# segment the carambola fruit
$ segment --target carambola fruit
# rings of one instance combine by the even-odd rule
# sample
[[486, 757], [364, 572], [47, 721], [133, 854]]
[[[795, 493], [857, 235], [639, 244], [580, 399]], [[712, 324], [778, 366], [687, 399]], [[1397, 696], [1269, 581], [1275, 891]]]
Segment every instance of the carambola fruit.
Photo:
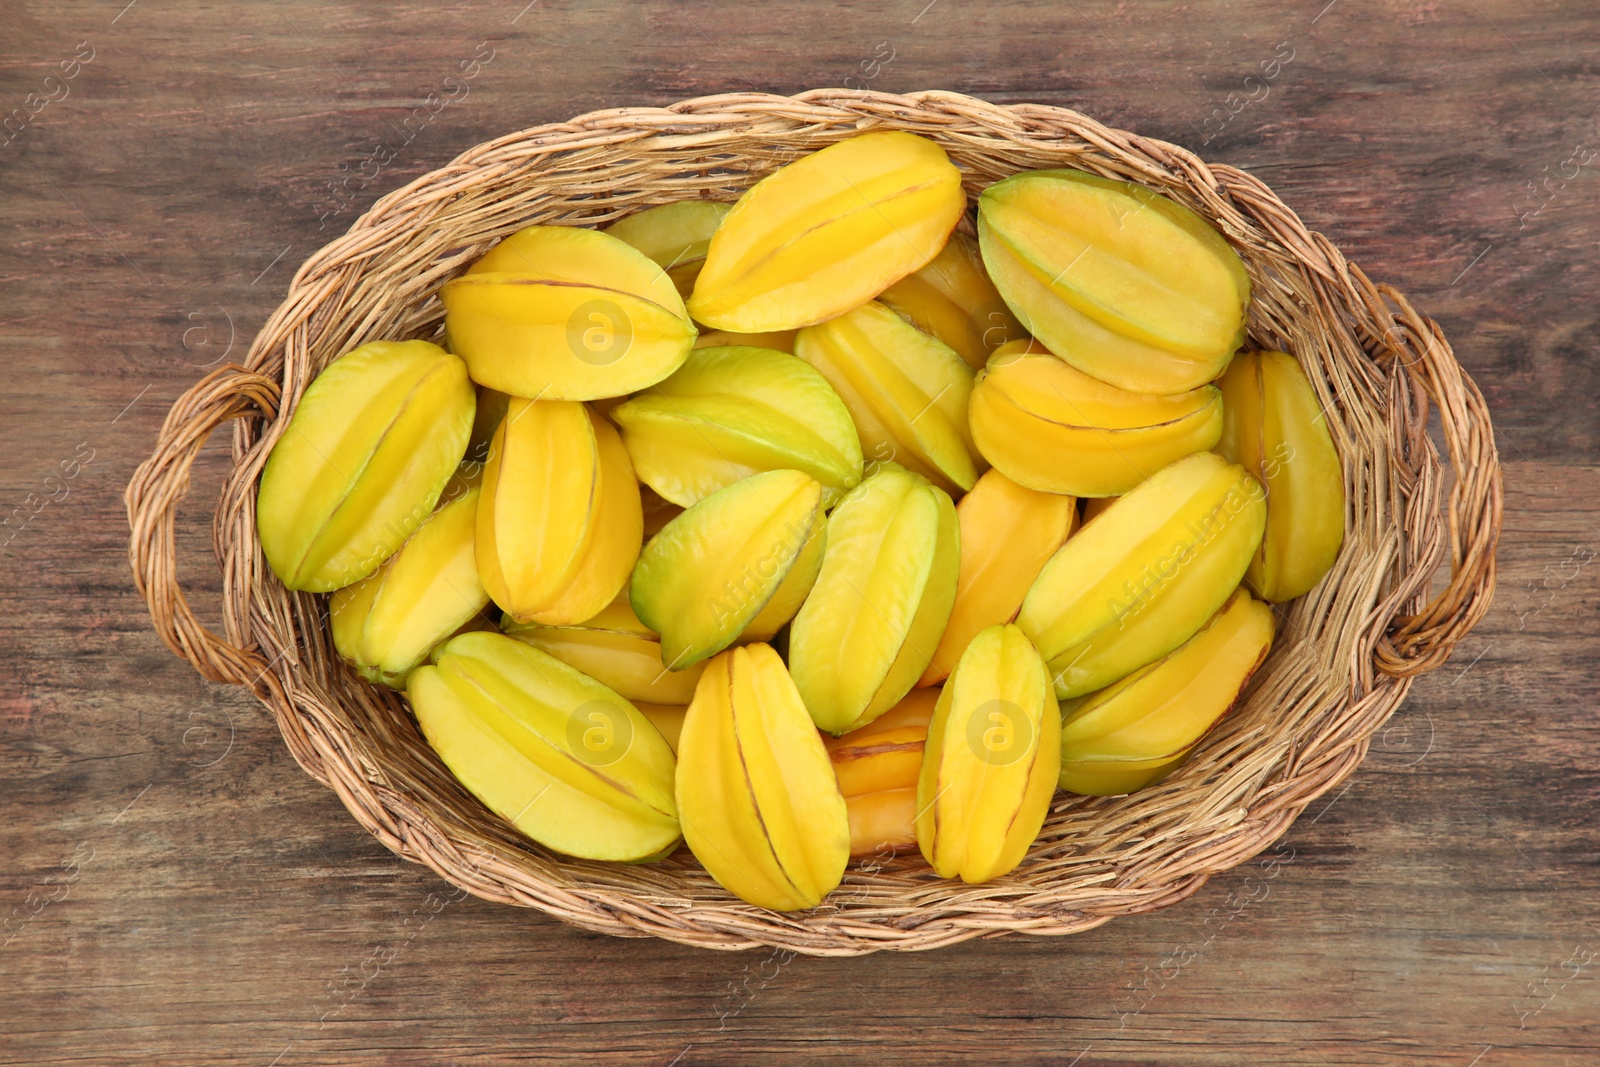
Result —
[[968, 430], [968, 403], [973, 381], [972, 371], [950, 347], [916, 328], [875, 300], [824, 323], [802, 329], [796, 339], [795, 355], [817, 369], [839, 395], [855, 423], [865, 458], [869, 461], [893, 461], [951, 492], [971, 489], [983, 467]]
[[1035, 340], [1004, 345], [977, 378], [969, 410], [972, 439], [982, 456], [1016, 482], [1037, 490], [1088, 497], [1121, 495], [1167, 464], [1194, 452], [1215, 446], [1223, 428], [1223, 395], [1210, 384], [1179, 394], [1163, 395], [1128, 392], [1089, 376], [1044, 350]]
[[981, 370], [993, 350], [1008, 342], [1024, 339], [1024, 331], [989, 280], [975, 239], [956, 230], [935, 259], [883, 291], [877, 298], [910, 322], [955, 350], [975, 370]]
[[915, 828], [921, 852], [940, 877], [958, 877], [969, 883], [987, 882], [1016, 868], [1042, 827], [1060, 771], [1060, 713], [1046, 668], [1035, 648], [1017, 626], [1005, 625], [986, 628], [970, 643], [941, 692], [929, 731], [918, 783]]
[[546, 653], [497, 633], [468, 633], [452, 639], [434, 654], [435, 665], [418, 667], [408, 678], [408, 696], [425, 738], [463, 786], [532, 839], [559, 852], [587, 859], [635, 861], [661, 854], [679, 837], [678, 809], [673, 796], [675, 761], [669, 746], [649, 720], [618, 694]]
[[1229, 711], [1268, 652], [1274, 634], [1271, 608], [1239, 589], [1196, 635], [1165, 657], [1110, 686], [1063, 707], [1061, 788], [1091, 796], [1123, 794], [1159, 781], [1186, 758], [1197, 741]]
[[867, 725], [838, 737], [823, 737], [848, 811], [852, 856], [898, 852], [915, 847], [916, 790], [928, 728], [940, 693], [936, 688], [915, 689], [890, 710]]
[[680, 739], [683, 723], [687, 710], [687, 705], [670, 705], [635, 702], [635, 706], [654, 725], [676, 755]]
[[403, 689], [405, 676], [428, 655], [429, 651], [475, 617], [490, 600], [479, 578], [475, 558], [475, 524], [480, 489], [471, 488], [437, 510], [378, 572], [333, 594], [329, 606], [332, 635], [336, 649], [368, 680]]
[[1059, 697], [1070, 698], [1100, 689], [1168, 653], [1193, 635], [1235, 590], [1259, 544], [1265, 522], [1264, 494], [1258, 482], [1244, 469], [1209, 451], [1178, 460], [1123, 496], [1069, 539], [1044, 567], [1024, 600], [1016, 622], [1048, 661]]
[[440, 293], [450, 347], [465, 360], [475, 382], [511, 395], [537, 399], [587, 400], [619, 396], [656, 383], [677, 369], [689, 352], [697, 332], [672, 281], [654, 262], [622, 240], [598, 231], [562, 226], [534, 226], [518, 232], [496, 246], [462, 276], [445, 283]]
[[793, 354], [794, 344], [798, 329], [758, 333], [742, 333], [718, 330], [705, 331], [700, 334], [695, 343], [694, 348], [717, 347], [753, 347], [766, 348]]
[[1343, 471], [1313, 388], [1297, 360], [1282, 351], [1240, 353], [1219, 383], [1225, 403], [1224, 429], [1217, 451], [1253, 473], [1266, 489], [1267, 525], [1262, 542], [1244, 578], [1258, 595], [1271, 602], [1286, 601], [1310, 591], [1332, 567], [1343, 540], [1345, 515]]
[[603, 231], [624, 241], [644, 254], [665, 271], [683, 298], [688, 297], [702, 268], [711, 237], [732, 204], [706, 200], [686, 200], [651, 207], [625, 217], [609, 225]]
[[518, 623], [508, 617], [502, 626], [505, 634], [541, 650], [586, 673], [634, 703], [687, 705], [704, 667], [698, 664], [677, 672], [668, 669], [663, 661], [659, 636], [636, 618], [625, 592], [598, 614], [579, 623], [561, 626]]
[[800, 471], [780, 470], [753, 475], [707, 497], [670, 522], [643, 548], [630, 584], [631, 604], [641, 622], [661, 635], [661, 659], [671, 668], [682, 671], [740, 640], [767, 640], [794, 615], [815, 581], [823, 556], [825, 525], [820, 482]]
[[847, 811], [825, 748], [780, 657], [768, 645], [756, 644], [727, 650], [709, 662], [681, 728], [676, 793], [685, 839], [697, 859], [719, 884], [749, 903], [783, 912], [813, 907], [839, 883], [849, 858], [850, 835]]
[[1184, 393], [1220, 375], [1242, 340], [1251, 285], [1240, 258], [1209, 223], [1176, 202], [1144, 187], [1072, 170], [1023, 172], [989, 186], [980, 196], [978, 228], [983, 257], [991, 279], [1028, 332], [1052, 352], [1085, 373], [1123, 389], [1143, 393]]
[[956, 505], [960, 536], [959, 576], [954, 606], [942, 637], [919, 684], [928, 686], [946, 678], [974, 636], [991, 625], [1011, 622], [1039, 572], [1074, 529], [1077, 503], [1073, 497], [1040, 492], [1019, 485], [997, 470], [989, 470]]
[[513, 398], [495, 437], [484, 473], [477, 525], [477, 558], [480, 575], [492, 599], [515, 620], [565, 626], [590, 618], [612, 601], [625, 584], [641, 548], [643, 523], [639, 490], [625, 449], [615, 428], [578, 402]]
[[959, 549], [958, 520], [950, 497], [925, 479], [888, 462], [845, 497], [828, 519], [826, 547], [818, 579], [790, 627], [789, 663], [796, 684], [818, 728], [838, 735], [870, 722], [896, 704], [912, 688], [927, 667], [951, 613], [957, 584]]
[[427, 519], [465, 452], [474, 419], [475, 395], [462, 360], [425, 341], [368, 342], [335, 360], [310, 383], [266, 462], [257, 495], [257, 530], [266, 561], [287, 588], [329, 593], [371, 575]]
[[805, 156], [767, 176], [743, 194], [712, 237], [705, 263], [687, 305], [695, 320], [716, 329], [748, 333], [787, 330], [823, 321], [869, 300], [892, 283], [923, 266], [938, 253], [966, 206], [959, 172], [936, 143], [906, 132], [886, 131], [858, 135]]
[[686, 508], [715, 491], [756, 473], [782, 469], [800, 470], [821, 482], [827, 507], [861, 480], [863, 463], [860, 443], [848, 409], [821, 374], [792, 355], [756, 347], [697, 348], [677, 373], [615, 408], [610, 417], [620, 426], [638, 478], [666, 499]]

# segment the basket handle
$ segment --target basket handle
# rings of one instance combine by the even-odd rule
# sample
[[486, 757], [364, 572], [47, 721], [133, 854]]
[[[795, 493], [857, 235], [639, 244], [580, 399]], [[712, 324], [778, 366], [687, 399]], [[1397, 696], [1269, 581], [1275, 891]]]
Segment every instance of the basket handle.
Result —
[[1432, 670], [1446, 663], [1458, 642], [1483, 618], [1492, 602], [1497, 572], [1496, 553], [1503, 513], [1502, 473], [1487, 405], [1477, 385], [1456, 361], [1440, 327], [1391, 286], [1374, 284], [1352, 264], [1350, 268], [1377, 323], [1392, 323], [1381, 337], [1389, 352], [1419, 389], [1411, 430], [1419, 447], [1425, 440], [1429, 398], [1438, 407], [1444, 439], [1455, 478], [1447, 508], [1452, 576], [1447, 586], [1418, 613], [1394, 617], [1373, 652], [1376, 669], [1394, 677], [1410, 677]]
[[123, 496], [131, 528], [129, 560], [137, 589], [146, 602], [157, 634], [174, 653], [190, 662], [205, 678], [254, 688], [267, 666], [257, 653], [236, 647], [203, 626], [193, 613], [177, 579], [174, 527], [177, 507], [189, 490], [191, 468], [210, 433], [224, 422], [241, 417], [275, 418], [280, 397], [279, 383], [231, 362], [207, 375], [176, 400], [163, 423], [154, 453], [136, 469]]

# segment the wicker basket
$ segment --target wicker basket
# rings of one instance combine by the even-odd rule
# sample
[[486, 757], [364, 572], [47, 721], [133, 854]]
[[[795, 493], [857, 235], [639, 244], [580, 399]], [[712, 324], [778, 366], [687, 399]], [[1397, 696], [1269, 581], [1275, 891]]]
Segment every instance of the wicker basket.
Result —
[[[133, 573], [162, 639], [207, 678], [247, 686], [273, 711], [292, 756], [390, 849], [486, 899], [536, 908], [585, 929], [726, 950], [768, 945], [824, 956], [927, 949], [1003, 932], [1062, 935], [1177, 902], [1272, 843], [1309, 803], [1352, 773], [1416, 675], [1440, 665], [1489, 606], [1502, 504], [1500, 470], [1485, 402], [1436, 326], [1392, 289], [1376, 285], [1252, 176], [1052, 106], [999, 106], [944, 91], [906, 96], [821, 89], [792, 98], [752, 93], [697, 98], [671, 107], [612, 109], [498, 138], [391, 194], [302, 266], [245, 360], [210, 373], [173, 404], [154, 451], [127, 487]], [[795, 155], [877, 127], [909, 130], [939, 142], [963, 171], [969, 195], [1016, 170], [1068, 166], [1149, 185], [1210, 218], [1242, 255], [1254, 283], [1250, 342], [1295, 353], [1309, 371], [1343, 461], [1350, 512], [1344, 547], [1328, 579], [1281, 614], [1278, 644], [1245, 700], [1168, 781], [1125, 798], [1057, 797], [1038, 843], [1010, 876], [978, 887], [936, 878], [918, 856], [854, 866], [822, 907], [780, 915], [739, 902], [716, 885], [685, 849], [658, 865], [630, 866], [570, 860], [528, 842], [458, 785], [423, 740], [401, 697], [364, 683], [338, 661], [328, 633], [324, 597], [287, 592], [266, 568], [255, 536], [254, 493], [263, 462], [308, 383], [333, 358], [368, 339], [439, 337], [438, 288], [498, 240], [530, 223], [601, 224], [645, 206], [695, 196], [728, 199]], [[223, 571], [225, 638], [199, 625], [176, 582], [174, 518], [202, 443], [223, 421], [234, 420], [233, 465], [215, 513], [214, 546]], [[1446, 473], [1426, 428], [1436, 409], [1455, 478], [1444, 505]], [[1431, 579], [1449, 551], [1450, 583], [1430, 599]]]

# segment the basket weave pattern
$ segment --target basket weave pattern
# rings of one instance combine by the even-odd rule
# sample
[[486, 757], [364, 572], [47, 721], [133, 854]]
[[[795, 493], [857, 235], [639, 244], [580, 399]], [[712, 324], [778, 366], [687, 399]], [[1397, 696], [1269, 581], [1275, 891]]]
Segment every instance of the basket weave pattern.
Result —
[[[389, 848], [488, 900], [534, 907], [585, 929], [727, 950], [768, 945], [828, 956], [933, 948], [985, 934], [1066, 934], [1176, 902], [1272, 843], [1308, 804], [1352, 773], [1416, 675], [1440, 665], [1490, 604], [1501, 510], [1500, 469], [1486, 406], [1435, 324], [1389, 287], [1374, 284], [1252, 176], [1052, 106], [999, 106], [944, 91], [907, 96], [819, 89], [793, 98], [750, 93], [697, 98], [666, 108], [616, 108], [498, 138], [391, 194], [302, 266], [245, 360], [208, 374], [172, 406], [154, 451], [127, 486], [132, 571], [161, 638], [209, 679], [249, 686], [273, 713], [293, 757]], [[1069, 166], [1150, 186], [1209, 218], [1241, 254], [1254, 284], [1249, 343], [1293, 352], [1307, 368], [1343, 462], [1350, 516], [1341, 557], [1319, 588], [1280, 613], [1278, 643], [1244, 700], [1165, 783], [1122, 798], [1057, 796], [1038, 843], [1011, 875], [978, 887], [936, 878], [917, 855], [856, 864], [820, 908], [784, 916], [742, 903], [719, 888], [684, 849], [658, 865], [627, 866], [566, 859], [529, 842], [462, 789], [424, 742], [399, 695], [366, 684], [339, 662], [326, 625], [325, 597], [286, 591], [266, 567], [254, 531], [255, 490], [264, 460], [310, 380], [335, 357], [369, 339], [441, 337], [439, 287], [500, 239], [531, 223], [601, 224], [647, 206], [695, 196], [728, 200], [790, 158], [868, 129], [904, 129], [936, 140], [963, 171], [969, 196], [1016, 170]], [[197, 453], [212, 429], [234, 419], [233, 465], [215, 513], [214, 546], [224, 575], [224, 635], [197, 622], [177, 583], [173, 520]], [[1431, 411], [1437, 411], [1454, 483], [1426, 431]], [[1451, 582], [1430, 600], [1430, 580], [1448, 554]]]

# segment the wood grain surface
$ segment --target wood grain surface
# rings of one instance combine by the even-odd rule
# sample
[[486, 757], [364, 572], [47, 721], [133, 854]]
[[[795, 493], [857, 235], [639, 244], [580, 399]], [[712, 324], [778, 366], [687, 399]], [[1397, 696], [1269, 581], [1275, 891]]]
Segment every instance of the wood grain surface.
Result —
[[[879, 1063], [1580, 1065], [1600, 1059], [1600, 668], [1599, 310], [1600, 14], [1592, 3], [1365, 0], [1207, 4], [934, 0], [720, 5], [708, 1], [381, 3], [0, 0], [0, 514], [0, 911], [0, 1064], [457, 1064], [579, 1061], [606, 1064]], [[332, 794], [301, 773], [248, 693], [204, 682], [153, 638], [127, 572], [121, 491], [172, 400], [210, 366], [241, 355], [299, 263], [381, 195], [488, 137], [588, 110], [746, 88], [785, 92], [839, 83], [895, 91], [945, 87], [1002, 102], [1052, 102], [1257, 173], [1375, 278], [1396, 284], [1442, 324], [1494, 409], [1508, 492], [1500, 592], [1489, 616], [1445, 668], [1421, 681], [1351, 783], [1310, 810], [1271, 853], [1219, 878], [1186, 903], [1061, 940], [1008, 937], [920, 955], [828, 960], [711, 952], [581, 933], [529, 912], [471, 900], [362, 835]], [[216, 619], [208, 514], [227, 457], [221, 439], [208, 448], [179, 529], [185, 581], [205, 616]]]

